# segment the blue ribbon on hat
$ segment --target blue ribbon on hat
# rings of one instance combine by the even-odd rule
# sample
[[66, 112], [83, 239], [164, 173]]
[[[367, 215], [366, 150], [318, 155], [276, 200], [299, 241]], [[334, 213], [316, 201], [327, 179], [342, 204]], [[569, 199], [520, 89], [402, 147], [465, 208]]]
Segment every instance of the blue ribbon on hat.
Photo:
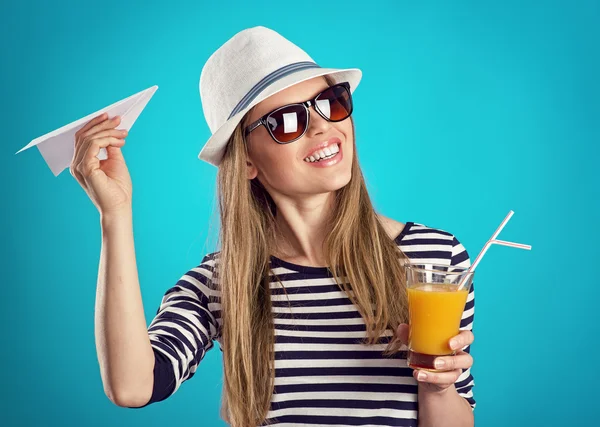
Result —
[[255, 85], [252, 88], [238, 103], [229, 116], [227, 120], [248, 106], [262, 90], [277, 80], [297, 71], [310, 68], [322, 68], [314, 62], [308, 61], [303, 61], [286, 65], [274, 71], [263, 78]]

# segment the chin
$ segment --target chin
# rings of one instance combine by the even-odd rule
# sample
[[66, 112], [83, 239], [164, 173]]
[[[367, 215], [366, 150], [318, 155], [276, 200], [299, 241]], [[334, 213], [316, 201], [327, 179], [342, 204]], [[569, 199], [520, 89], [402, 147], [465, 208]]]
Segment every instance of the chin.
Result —
[[346, 174], [336, 176], [334, 180], [329, 182], [328, 186], [327, 191], [336, 191], [346, 186], [350, 182], [351, 178], [351, 171], [347, 171], [349, 172]]

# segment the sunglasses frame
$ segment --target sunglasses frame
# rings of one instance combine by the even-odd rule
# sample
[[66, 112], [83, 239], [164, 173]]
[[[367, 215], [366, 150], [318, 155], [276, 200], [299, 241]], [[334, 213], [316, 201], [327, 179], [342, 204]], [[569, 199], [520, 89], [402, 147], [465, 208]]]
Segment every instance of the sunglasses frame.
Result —
[[[305, 134], [309, 127], [310, 123], [310, 112], [309, 107], [314, 106], [315, 111], [326, 120], [330, 122], [337, 122], [342, 121], [350, 117], [353, 111], [353, 104], [352, 95], [349, 82], [340, 82], [325, 89], [314, 97], [306, 101], [302, 102], [288, 104], [277, 108], [264, 115], [245, 128], [245, 136], [246, 136], [260, 125], [264, 125], [268, 131], [273, 140], [279, 144], [287, 144], [295, 141], [301, 138]], [[272, 114], [282, 109], [292, 106], [296, 106], [297, 105], [303, 106], [306, 111], [307, 116], [307, 120], [305, 128], [301, 135], [287, 142], [281, 142], [274, 136], [269, 126], [267, 126], [267, 118]], [[326, 91], [338, 86], [342, 86], [348, 93], [350, 106], [350, 110], [348, 114], [344, 119], [338, 120], [332, 120], [326, 117], [319, 109], [316, 103], [316, 99]]]

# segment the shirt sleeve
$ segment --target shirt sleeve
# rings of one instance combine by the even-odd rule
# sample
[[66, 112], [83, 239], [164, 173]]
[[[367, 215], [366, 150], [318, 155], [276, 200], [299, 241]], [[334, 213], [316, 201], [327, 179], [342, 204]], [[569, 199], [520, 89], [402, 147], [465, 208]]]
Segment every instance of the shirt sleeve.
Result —
[[[463, 371], [455, 383], [455, 386], [460, 396], [466, 399], [474, 410], [476, 404], [473, 393], [474, 380], [470, 368]], [[474, 283], [473, 281], [462, 316], [460, 326], [460, 330], [473, 330], [474, 306], [475, 302], [474, 295]], [[469, 267], [471, 264], [468, 253], [464, 247], [455, 236], [453, 237], [452, 250], [451, 265], [461, 267]], [[470, 345], [462, 350], [470, 354]]]
[[176, 392], [183, 382], [192, 378], [200, 362], [208, 351], [214, 346], [213, 340], [217, 338], [218, 327], [217, 316], [221, 311], [209, 309], [209, 300], [211, 306], [215, 306], [215, 292], [209, 281], [212, 277], [214, 261], [211, 256], [206, 255], [200, 265], [186, 272], [164, 295], [155, 316], [148, 327], [148, 332], [155, 358], [153, 391], [150, 400], [142, 406], [133, 406], [129, 408], [142, 408], [156, 402], [164, 400]]

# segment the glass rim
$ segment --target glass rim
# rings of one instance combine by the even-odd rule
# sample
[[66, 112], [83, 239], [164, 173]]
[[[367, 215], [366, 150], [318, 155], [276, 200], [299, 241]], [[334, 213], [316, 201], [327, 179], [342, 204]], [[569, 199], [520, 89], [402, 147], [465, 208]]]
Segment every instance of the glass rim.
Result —
[[[413, 271], [430, 272], [438, 274], [455, 275], [463, 275], [468, 274], [473, 275], [475, 271], [468, 272], [469, 267], [462, 267], [436, 263], [410, 262], [405, 263], [405, 267]], [[435, 267], [439, 267], [445, 269], [452, 269], [453, 271], [436, 270]], [[417, 266], [431, 266], [434, 268], [421, 268]]]

